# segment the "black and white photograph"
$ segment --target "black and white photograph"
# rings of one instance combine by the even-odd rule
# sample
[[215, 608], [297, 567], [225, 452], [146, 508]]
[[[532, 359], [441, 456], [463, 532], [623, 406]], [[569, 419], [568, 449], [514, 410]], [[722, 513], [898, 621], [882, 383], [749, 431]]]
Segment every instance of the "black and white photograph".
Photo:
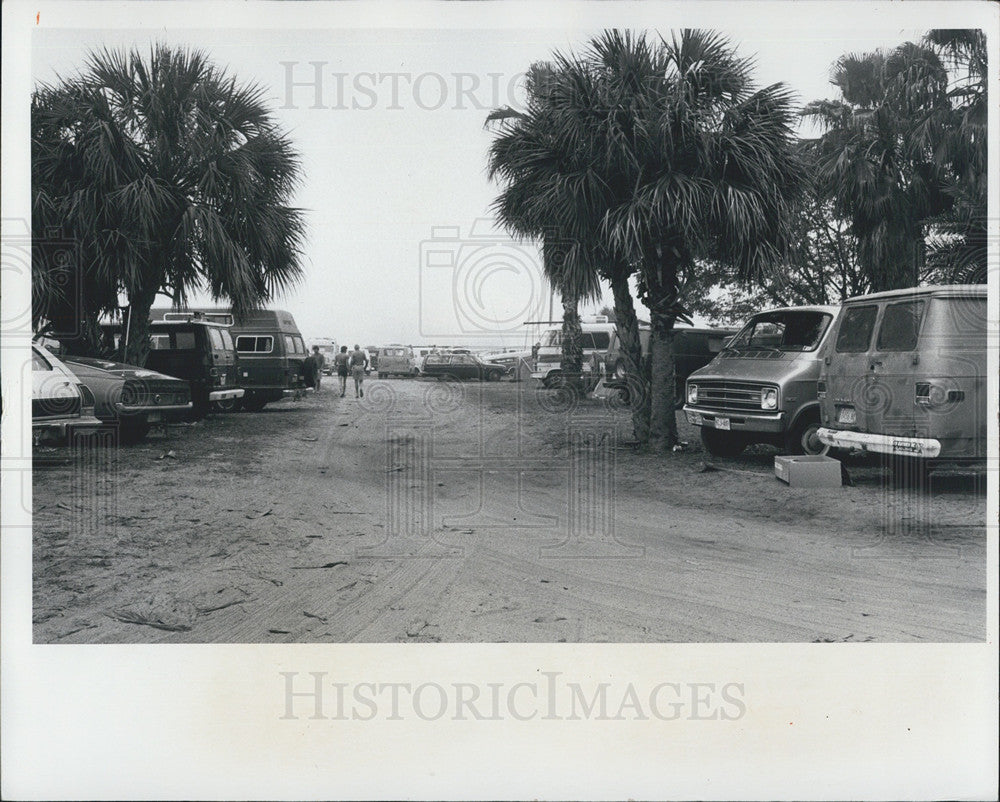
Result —
[[51, 798], [995, 799], [997, 777], [998, 277], [996, 111], [997, 7], [987, 2], [830, 2], [810, 3], [273, 3], [13, 2], [4, 4], [2, 388], [4, 798]]

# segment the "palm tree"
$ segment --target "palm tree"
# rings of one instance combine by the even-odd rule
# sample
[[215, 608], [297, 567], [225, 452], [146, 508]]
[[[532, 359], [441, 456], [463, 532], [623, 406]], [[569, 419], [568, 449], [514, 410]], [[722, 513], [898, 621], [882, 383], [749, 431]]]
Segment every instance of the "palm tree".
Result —
[[947, 95], [948, 73], [936, 52], [928, 46], [906, 43], [891, 51], [844, 55], [835, 65], [831, 80], [841, 91], [841, 101], [818, 101], [807, 105], [803, 114], [823, 126], [824, 134], [813, 144], [818, 158], [818, 175], [827, 197], [834, 200], [836, 212], [849, 220], [858, 243], [859, 258], [875, 291], [905, 287], [918, 284], [925, 265], [925, 239], [928, 221], [950, 210], [955, 198], [947, 192], [947, 167], [935, 154], [952, 113]]
[[288, 205], [299, 173], [299, 159], [287, 137], [275, 126], [266, 107], [264, 87], [239, 83], [198, 51], [175, 50], [157, 44], [144, 59], [137, 50], [92, 52], [82, 73], [57, 85], [38, 85], [32, 99], [33, 230], [37, 236], [53, 229], [78, 242], [85, 304], [82, 313], [92, 324], [99, 314], [116, 313], [119, 293], [127, 297], [131, 322], [121, 353], [126, 361], [142, 364], [148, 351], [148, 312], [158, 292], [170, 295], [179, 306], [196, 290], [207, 290], [214, 299], [227, 298], [238, 315], [258, 306], [302, 276], [299, 261], [303, 227], [303, 212]]
[[603, 69], [609, 90], [603, 138], [609, 157], [632, 187], [629, 197], [606, 216], [603, 229], [616, 251], [629, 253], [638, 263], [639, 292], [651, 313], [651, 446], [665, 450], [677, 443], [673, 333], [674, 323], [688, 318], [684, 286], [709, 260], [729, 265], [739, 282], [752, 282], [769, 265], [779, 262], [787, 247], [788, 225], [804, 174], [795, 152], [791, 95], [781, 83], [758, 90], [751, 81], [752, 62], [737, 56], [726, 38], [711, 32], [684, 30], [667, 41], [651, 42], [645, 35], [609, 30], [590, 43], [590, 58]]
[[578, 349], [574, 345], [579, 327], [574, 298], [592, 297], [598, 291], [597, 279], [605, 279], [612, 287], [615, 317], [632, 401], [634, 434], [640, 444], [649, 440], [649, 385], [642, 371], [638, 321], [628, 280], [635, 270], [635, 264], [601, 235], [602, 223], [611, 208], [622, 202], [631, 190], [626, 174], [607, 159], [608, 151], [599, 135], [603, 129], [600, 123], [609, 110], [599, 70], [586, 61], [556, 52], [551, 62], [536, 65], [528, 72], [528, 106], [525, 112], [499, 108], [489, 115], [488, 122], [499, 122], [499, 132], [489, 151], [489, 175], [505, 184], [494, 206], [498, 216], [510, 229], [520, 234], [548, 234], [548, 243], [557, 242], [562, 272], [556, 280], [576, 283], [563, 296], [571, 308], [564, 307], [564, 330], [571, 334], [564, 338], [564, 371], [579, 372]]
[[559, 290], [563, 308], [562, 355], [560, 370], [565, 387], [582, 393], [582, 333], [578, 309], [580, 300], [599, 298], [600, 289], [598, 273], [574, 236], [578, 227], [577, 197], [563, 180], [565, 161], [572, 156], [567, 148], [567, 108], [562, 104], [566, 76], [559, 71], [564, 66], [557, 53], [557, 63], [536, 63], [528, 70], [526, 84], [528, 103], [524, 112], [503, 107], [488, 114], [487, 124], [496, 123], [498, 131], [488, 153], [488, 171], [490, 178], [499, 180], [505, 185], [493, 205], [494, 212], [505, 227], [516, 235], [541, 241], [544, 273], [552, 285]]

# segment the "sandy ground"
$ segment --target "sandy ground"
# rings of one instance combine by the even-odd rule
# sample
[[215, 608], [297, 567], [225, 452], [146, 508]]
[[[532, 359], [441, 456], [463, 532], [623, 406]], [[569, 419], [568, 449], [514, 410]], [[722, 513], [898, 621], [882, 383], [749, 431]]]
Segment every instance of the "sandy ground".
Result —
[[985, 494], [971, 477], [936, 473], [930, 495], [883, 488], [879, 469], [867, 464], [848, 464], [855, 485], [826, 490], [791, 489], [773, 477], [773, 449], [757, 448], [736, 459], [705, 459], [695, 430], [680, 422], [687, 449], [662, 458], [633, 452], [628, 415], [606, 398], [568, 404], [555, 394], [512, 383], [455, 385], [417, 380], [368, 381], [366, 399], [338, 398], [328, 378], [322, 393], [252, 414], [214, 415], [202, 422], [155, 433], [139, 446], [76, 453], [69, 449], [40, 453], [34, 476], [33, 637], [45, 643], [446, 641], [469, 642], [976, 641], [986, 636]]

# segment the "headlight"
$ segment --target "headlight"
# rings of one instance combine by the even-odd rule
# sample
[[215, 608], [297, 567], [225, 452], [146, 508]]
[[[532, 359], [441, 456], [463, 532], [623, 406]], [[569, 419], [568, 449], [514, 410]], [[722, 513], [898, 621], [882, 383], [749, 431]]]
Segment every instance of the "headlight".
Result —
[[698, 400], [698, 386], [694, 384], [688, 384], [687, 389], [687, 399], [688, 403], [695, 404]]
[[761, 395], [761, 408], [767, 410], [773, 410], [777, 408], [778, 402], [778, 392], [776, 388], [763, 388]]

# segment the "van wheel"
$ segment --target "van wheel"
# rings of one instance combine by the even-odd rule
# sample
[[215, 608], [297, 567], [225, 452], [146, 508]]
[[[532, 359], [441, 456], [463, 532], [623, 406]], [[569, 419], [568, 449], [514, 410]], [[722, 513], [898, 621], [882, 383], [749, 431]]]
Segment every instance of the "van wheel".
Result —
[[242, 400], [242, 407], [249, 412], [260, 412], [265, 407], [268, 402], [266, 399], [254, 396], [248, 399], [244, 397]]
[[819, 456], [826, 455], [831, 448], [819, 440], [817, 434], [820, 424], [819, 419], [809, 414], [799, 419], [786, 435], [785, 442], [785, 450], [792, 455], [804, 455]]
[[502, 373], [499, 371], [493, 370], [488, 372], [486, 377], [488, 382], [499, 382], [502, 377]]
[[234, 413], [239, 411], [242, 406], [242, 398], [232, 398], [214, 402], [214, 410], [225, 413]]
[[731, 432], [721, 432], [713, 428], [701, 426], [701, 440], [705, 449], [710, 455], [718, 457], [737, 456], [741, 454], [749, 443], [743, 434], [735, 434]]

